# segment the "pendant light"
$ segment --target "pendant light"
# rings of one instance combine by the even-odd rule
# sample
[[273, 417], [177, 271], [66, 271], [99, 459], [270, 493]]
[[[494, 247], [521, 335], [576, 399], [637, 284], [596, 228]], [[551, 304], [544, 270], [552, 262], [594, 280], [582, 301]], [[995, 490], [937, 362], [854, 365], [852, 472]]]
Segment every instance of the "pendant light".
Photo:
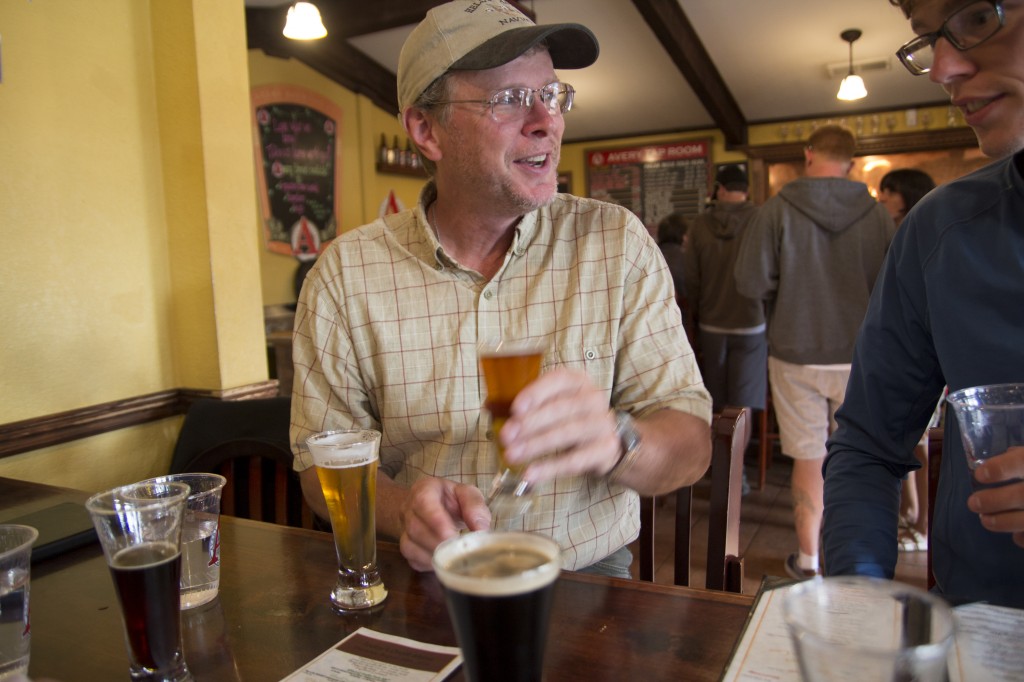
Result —
[[327, 31], [323, 24], [319, 10], [313, 3], [300, 1], [293, 4], [288, 10], [286, 24], [283, 30], [283, 35], [288, 38], [296, 40], [311, 40], [323, 38], [327, 35]]
[[859, 39], [863, 33], [858, 29], [847, 29], [840, 34], [841, 39], [849, 43], [849, 69], [848, 74], [842, 81], [836, 97], [840, 100], [849, 101], [861, 99], [867, 96], [867, 92], [863, 80], [859, 75], [855, 75], [853, 69], [853, 42]]

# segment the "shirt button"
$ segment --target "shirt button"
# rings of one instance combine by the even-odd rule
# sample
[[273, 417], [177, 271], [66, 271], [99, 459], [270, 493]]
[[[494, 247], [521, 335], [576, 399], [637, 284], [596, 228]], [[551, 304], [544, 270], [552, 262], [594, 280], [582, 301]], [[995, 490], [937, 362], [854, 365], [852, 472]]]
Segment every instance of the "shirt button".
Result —
[[489, 290], [485, 290], [483, 295], [485, 299], [489, 300], [493, 297], [492, 291], [488, 289]]
[[592, 360], [596, 359], [597, 355], [596, 351], [592, 349], [587, 349], [585, 352], [585, 358], [588, 360]]

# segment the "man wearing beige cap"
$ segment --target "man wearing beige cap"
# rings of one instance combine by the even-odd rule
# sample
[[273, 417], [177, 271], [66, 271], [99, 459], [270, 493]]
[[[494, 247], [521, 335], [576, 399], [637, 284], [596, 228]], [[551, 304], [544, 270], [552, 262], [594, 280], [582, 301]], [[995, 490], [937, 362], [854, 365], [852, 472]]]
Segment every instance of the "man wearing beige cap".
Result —
[[[697, 481], [709, 464], [711, 406], [682, 328], [670, 277], [659, 250], [635, 216], [619, 206], [555, 193], [561, 138], [575, 92], [554, 70], [586, 67], [596, 60], [599, 48], [592, 32], [579, 24], [536, 25], [505, 1], [456, 1], [432, 9], [404, 43], [398, 70], [400, 118], [431, 176], [416, 207], [341, 235], [322, 255], [304, 285], [296, 314], [292, 442], [307, 499], [322, 516], [326, 511], [311, 460], [300, 444], [314, 431], [358, 425], [383, 431], [377, 506], [378, 532], [400, 540], [401, 550], [414, 568], [428, 571], [434, 546], [463, 530], [495, 526], [545, 533], [561, 543], [564, 568], [628, 577], [631, 558], [626, 547], [639, 533], [638, 494], [660, 494]], [[545, 348], [542, 376], [520, 392], [499, 435], [492, 435], [483, 405], [486, 389], [478, 364], [477, 343], [493, 338], [526, 339]], [[493, 440], [500, 437], [510, 463], [526, 466], [524, 477], [534, 487], [534, 502], [527, 513], [507, 518], [491, 513], [485, 495], [498, 471]]]

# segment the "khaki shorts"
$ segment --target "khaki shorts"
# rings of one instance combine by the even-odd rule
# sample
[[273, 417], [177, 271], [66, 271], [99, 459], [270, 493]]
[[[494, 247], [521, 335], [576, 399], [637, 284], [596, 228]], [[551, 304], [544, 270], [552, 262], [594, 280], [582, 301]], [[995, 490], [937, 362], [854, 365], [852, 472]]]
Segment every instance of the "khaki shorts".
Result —
[[849, 366], [842, 366], [835, 369], [807, 366], [785, 362], [769, 356], [768, 366], [773, 408], [779, 427], [782, 454], [795, 459], [822, 459], [827, 453], [826, 442], [831, 431], [835, 429], [835, 412], [843, 401], [850, 373]]

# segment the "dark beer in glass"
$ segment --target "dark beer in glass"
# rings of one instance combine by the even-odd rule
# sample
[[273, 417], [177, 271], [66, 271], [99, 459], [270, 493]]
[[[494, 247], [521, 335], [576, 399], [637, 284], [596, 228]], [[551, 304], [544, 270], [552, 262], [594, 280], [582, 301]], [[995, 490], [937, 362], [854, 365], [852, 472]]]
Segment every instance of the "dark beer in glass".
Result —
[[137, 682], [190, 682], [193, 678], [183, 658], [180, 618], [181, 528], [190, 487], [184, 483], [153, 479], [92, 495], [86, 504], [101, 543], [120, 603], [128, 654], [130, 679]]
[[436, 574], [444, 587], [448, 611], [464, 661], [464, 673], [470, 682], [540, 682], [554, 590], [560, 570], [560, 547], [548, 537], [532, 533], [481, 531], [460, 535], [439, 545], [433, 559]]

